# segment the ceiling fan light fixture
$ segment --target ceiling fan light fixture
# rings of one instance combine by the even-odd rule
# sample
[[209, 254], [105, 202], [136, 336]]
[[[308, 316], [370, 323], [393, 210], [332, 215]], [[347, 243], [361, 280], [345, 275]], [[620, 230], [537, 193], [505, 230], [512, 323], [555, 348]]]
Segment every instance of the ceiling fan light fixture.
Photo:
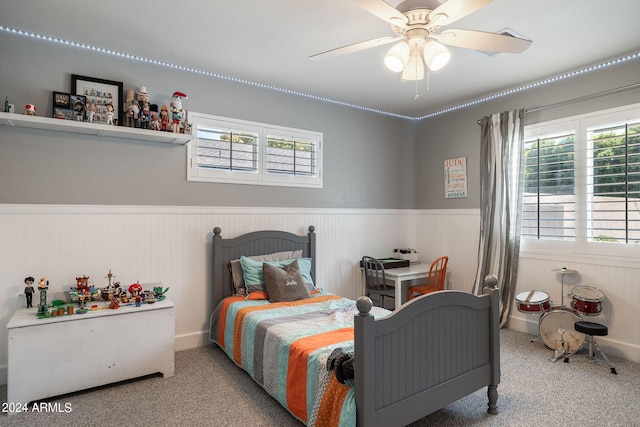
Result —
[[415, 81], [424, 79], [424, 62], [422, 58], [420, 50], [416, 49], [412, 49], [407, 63], [401, 76], [402, 80], [409, 81]]
[[384, 61], [385, 66], [390, 70], [397, 73], [402, 72], [406, 65], [409, 59], [410, 49], [406, 42], [401, 42], [392, 47], [385, 56]]
[[437, 71], [445, 67], [448, 63], [451, 57], [449, 50], [443, 45], [437, 42], [433, 41], [429, 41], [424, 47], [423, 56], [424, 54], [424, 60], [431, 71]]

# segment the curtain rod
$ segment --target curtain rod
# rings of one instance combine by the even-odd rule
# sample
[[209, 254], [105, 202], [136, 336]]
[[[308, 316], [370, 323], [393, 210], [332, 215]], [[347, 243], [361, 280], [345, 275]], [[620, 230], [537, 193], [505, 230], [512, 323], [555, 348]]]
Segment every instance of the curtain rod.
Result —
[[[548, 105], [526, 109], [525, 112], [528, 113], [546, 110], [549, 109], [561, 107], [596, 98], [638, 88], [640, 88], [640, 81], [629, 85], [611, 89], [587, 95]], [[481, 119], [477, 120], [477, 124], [481, 124]]]

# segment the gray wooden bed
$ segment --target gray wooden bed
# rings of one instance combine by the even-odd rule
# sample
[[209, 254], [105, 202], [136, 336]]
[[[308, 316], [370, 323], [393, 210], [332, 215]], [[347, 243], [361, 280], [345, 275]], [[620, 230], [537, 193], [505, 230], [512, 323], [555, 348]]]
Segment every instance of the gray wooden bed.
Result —
[[[478, 296], [459, 291], [443, 291], [416, 298], [388, 316], [376, 319], [369, 313], [371, 302], [367, 297], [360, 297], [356, 303], [359, 313], [354, 320], [354, 380], [357, 421], [358, 426], [374, 427], [403, 426], [430, 414], [467, 395], [487, 387], [488, 413], [497, 414], [498, 387], [500, 380], [499, 297], [495, 277], [489, 275], [485, 281], [484, 295]], [[316, 252], [315, 227], [309, 226], [307, 235], [301, 236], [281, 231], [259, 231], [223, 240], [219, 226], [213, 229], [213, 289], [214, 307], [233, 292], [229, 262], [242, 256], [252, 256], [275, 252], [302, 249], [304, 257], [313, 259], [311, 273], [315, 282]], [[326, 284], [327, 278], [323, 278], [318, 285]]]

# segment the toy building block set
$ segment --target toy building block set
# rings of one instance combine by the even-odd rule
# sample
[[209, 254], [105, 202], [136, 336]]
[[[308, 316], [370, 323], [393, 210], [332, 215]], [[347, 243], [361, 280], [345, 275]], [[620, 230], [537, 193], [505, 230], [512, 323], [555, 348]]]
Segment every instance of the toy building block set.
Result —
[[139, 307], [144, 304], [151, 304], [165, 299], [169, 288], [163, 288], [162, 284], [154, 283], [150, 289], [145, 289], [138, 281], [126, 287], [121, 285], [119, 281], [114, 281], [115, 275], [110, 271], [105, 277], [109, 282], [104, 288], [97, 288], [90, 284], [88, 275], [76, 277], [76, 285], [71, 287], [66, 293], [69, 297], [65, 300], [59, 299], [53, 300], [51, 304], [47, 304], [47, 295], [49, 288], [49, 281], [43, 276], [38, 283], [36, 289], [33, 285], [35, 280], [30, 276], [25, 279], [25, 294], [27, 308], [32, 308], [32, 298], [36, 290], [39, 292], [39, 302], [36, 313], [37, 318], [45, 318], [86, 313], [91, 310], [112, 309], [119, 309], [122, 305]]

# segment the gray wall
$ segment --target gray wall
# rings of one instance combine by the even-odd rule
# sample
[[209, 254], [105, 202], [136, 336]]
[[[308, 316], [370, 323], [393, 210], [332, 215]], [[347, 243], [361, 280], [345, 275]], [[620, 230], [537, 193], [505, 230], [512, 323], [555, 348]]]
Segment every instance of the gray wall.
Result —
[[154, 104], [168, 104], [173, 91], [181, 91], [190, 96], [183, 104], [185, 109], [215, 115], [322, 132], [324, 136], [324, 189], [311, 189], [191, 182], [186, 182], [186, 147], [7, 127], [0, 125], [0, 203], [176, 205], [215, 206], [261, 206], [413, 209], [417, 207], [417, 186], [415, 182], [417, 126], [414, 122], [252, 86], [120, 58], [15, 35], [3, 33], [0, 37], [0, 95], [3, 102], [6, 95], [21, 114], [26, 103], [36, 103], [38, 115], [52, 116], [52, 91], [70, 92], [70, 74], [76, 74], [124, 82], [125, 90], [146, 85]]
[[[324, 189], [310, 189], [190, 182], [186, 182], [186, 147], [84, 136], [72, 134], [0, 127], [0, 203], [107, 204], [223, 206], [256, 206], [427, 209], [457, 209], [478, 208], [480, 204], [479, 166], [480, 132], [477, 120], [485, 115], [517, 108], [534, 108], [636, 83], [640, 74], [640, 60], [619, 64], [499, 99], [427, 119], [418, 123], [229, 81], [217, 79], [3, 33], [0, 38], [0, 97], [6, 96], [21, 110], [25, 103], [36, 103], [40, 115], [52, 115], [51, 91], [69, 91], [71, 73], [124, 82], [125, 90], [145, 85], [157, 104], [168, 104], [171, 93], [178, 90], [191, 96], [183, 103], [186, 109], [215, 115], [324, 132]], [[568, 106], [527, 114], [526, 123], [532, 123], [640, 101], [640, 91], [634, 90]], [[444, 199], [443, 160], [456, 157], [467, 157], [468, 179], [468, 197], [457, 199]]]
[[[418, 209], [459, 209], [480, 207], [480, 182], [479, 167], [480, 145], [480, 127], [477, 123], [478, 119], [491, 114], [521, 108], [530, 109], [562, 102], [640, 82], [640, 60], [632, 61], [597, 70], [569, 79], [558, 81], [544, 86], [445, 114], [421, 121], [418, 127], [417, 157], [420, 161], [417, 170], [418, 194]], [[525, 124], [531, 124], [640, 102], [640, 89], [632, 90], [576, 103], [559, 108], [553, 108], [525, 114]], [[468, 197], [456, 199], [444, 199], [443, 161], [447, 159], [467, 156], [468, 190]]]

